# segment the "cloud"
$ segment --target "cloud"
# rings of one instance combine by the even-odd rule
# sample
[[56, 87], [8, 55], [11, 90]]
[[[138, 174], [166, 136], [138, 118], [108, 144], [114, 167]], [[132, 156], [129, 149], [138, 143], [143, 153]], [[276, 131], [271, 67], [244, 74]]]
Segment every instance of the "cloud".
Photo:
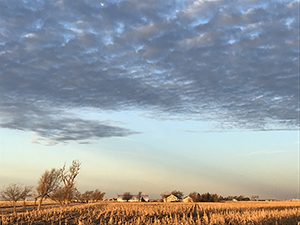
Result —
[[[53, 109], [49, 112], [50, 106], [46, 107], [42, 104], [36, 107], [34, 103], [31, 105], [20, 105], [18, 106], [14, 105], [5, 107], [6, 111], [2, 117], [6, 118], [2, 120], [0, 124], [2, 128], [14, 129], [19, 130], [33, 132], [36, 137], [30, 142], [35, 143], [39, 143], [48, 145], [52, 145], [60, 143], [67, 143], [74, 140], [80, 144], [88, 144], [90, 141], [101, 138], [114, 137], [123, 137], [134, 134], [139, 134], [140, 132], [133, 131], [116, 125], [117, 122], [108, 120], [104, 121], [83, 119], [77, 117], [71, 114], [67, 115], [61, 110], [57, 110]], [[22, 109], [22, 111], [18, 110]]]
[[[53, 2], [38, 0], [33, 2], [10, 0], [5, 0], [0, 2], [0, 60], [1, 126], [8, 128], [35, 131], [43, 138], [48, 138], [47, 132], [55, 142], [72, 140], [71, 135], [61, 139], [65, 131], [57, 126], [45, 126], [51, 122], [58, 125], [67, 117], [64, 126], [73, 134], [74, 139], [82, 141], [91, 138], [105, 136], [106, 133], [118, 136], [118, 131], [98, 121], [98, 128], [104, 132], [101, 136], [93, 125], [83, 136], [77, 136], [72, 129], [68, 110], [86, 107], [102, 110], [140, 110], [153, 117], [190, 119], [220, 122], [225, 129], [236, 128], [257, 130], [278, 129], [297, 129], [299, 125], [298, 113], [299, 95], [299, 33], [297, 1], [185, 1], [102, 1], [61, 1]], [[73, 122], [82, 128], [91, 122], [77, 118]], [[127, 135], [131, 134], [124, 128], [119, 128]], [[39, 121], [35, 124], [35, 119], [31, 114], [36, 115]]]
[[25, 131], [30, 131], [35, 133], [36, 137], [30, 142], [35, 143], [39, 143], [47, 145], [52, 145], [60, 143], [67, 143], [71, 141], [75, 141], [81, 144], [87, 144], [91, 142], [81, 140], [93, 140], [101, 138], [114, 137], [121, 137], [133, 134], [137, 134], [140, 132], [135, 132], [125, 128], [120, 127], [107, 124], [107, 122], [102, 122], [94, 120], [85, 120], [77, 118], [57, 118], [59, 119], [51, 118], [40, 118], [33, 120], [29, 120], [29, 122], [25, 122], [22, 120], [16, 120], [9, 122], [0, 124], [4, 128], [15, 129], [19, 129]]

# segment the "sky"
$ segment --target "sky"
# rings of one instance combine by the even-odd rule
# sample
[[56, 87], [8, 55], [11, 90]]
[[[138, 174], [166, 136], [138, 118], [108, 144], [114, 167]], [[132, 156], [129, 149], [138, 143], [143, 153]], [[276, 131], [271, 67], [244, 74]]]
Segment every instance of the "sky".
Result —
[[154, 0], [84, 0], [80, 1], [66, 0], [0, 0], [0, 188], [13, 183], [36, 186], [39, 178], [45, 170], [71, 164], [72, 160], [78, 159], [82, 164], [76, 185], [80, 192], [97, 189], [106, 192], [106, 197], [114, 197], [127, 191], [134, 193], [142, 191], [154, 198], [159, 198], [161, 193], [178, 189], [186, 195], [194, 191], [201, 193], [210, 192], [225, 196], [231, 195], [258, 196], [262, 198], [290, 199], [299, 197], [299, 25], [299, 1], [283, 0], [171, 0], [158, 1]]

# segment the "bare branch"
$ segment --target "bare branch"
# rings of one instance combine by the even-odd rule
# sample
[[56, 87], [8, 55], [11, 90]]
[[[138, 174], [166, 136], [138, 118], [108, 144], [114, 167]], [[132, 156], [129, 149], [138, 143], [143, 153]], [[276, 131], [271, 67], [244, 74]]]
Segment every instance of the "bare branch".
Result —
[[42, 175], [38, 182], [38, 186], [36, 188], [38, 194], [37, 198], [40, 198], [39, 205], [38, 209], [40, 209], [42, 202], [44, 198], [50, 197], [50, 194], [54, 191], [60, 186], [61, 182], [61, 175], [60, 170], [52, 168], [50, 171], [46, 170]]

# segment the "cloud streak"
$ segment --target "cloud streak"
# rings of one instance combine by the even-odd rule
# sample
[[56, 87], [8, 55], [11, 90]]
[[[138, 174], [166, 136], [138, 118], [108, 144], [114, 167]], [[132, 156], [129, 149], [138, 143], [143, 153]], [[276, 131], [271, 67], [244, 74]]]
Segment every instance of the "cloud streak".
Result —
[[5, 117], [7, 119], [1, 123], [1, 127], [4, 128], [26, 131], [30, 131], [35, 133], [37, 137], [30, 142], [35, 143], [39, 143], [47, 145], [52, 145], [60, 143], [67, 143], [74, 140], [80, 144], [86, 144], [90, 143], [89, 141], [101, 138], [114, 137], [122, 137], [134, 134], [138, 134], [139, 132], [134, 131], [124, 128], [118, 126], [112, 125], [113, 121], [88, 120], [74, 117], [70, 118], [56, 115], [60, 115], [58, 111], [50, 113], [46, 113], [39, 109], [27, 109], [23, 105], [22, 109], [26, 114], [23, 112], [17, 112], [9, 111]]
[[[225, 129], [237, 128], [256, 130], [283, 129], [297, 129], [299, 125], [298, 111], [299, 97], [299, 44], [298, 1], [292, 1], [181, 1], [102, 1], [61, 1], [51, 2], [40, 0], [31, 2], [11, 0], [5, 0], [0, 2], [0, 59], [1, 63], [0, 82], [1, 126], [5, 128], [26, 130], [37, 132], [41, 138], [49, 138], [55, 143], [62, 141], [81, 140], [98, 137], [123, 136], [135, 133], [124, 128], [116, 129], [103, 124], [99, 121], [95, 123], [78, 118], [73, 121], [68, 117], [68, 110], [87, 107], [99, 110], [141, 110], [155, 118], [169, 118], [192, 119], [218, 122]], [[76, 134], [83, 129], [88, 131], [81, 135]], [[63, 127], [69, 131], [65, 134]], [[71, 123], [77, 124], [75, 129]], [[35, 117], [39, 118], [36, 124]]]

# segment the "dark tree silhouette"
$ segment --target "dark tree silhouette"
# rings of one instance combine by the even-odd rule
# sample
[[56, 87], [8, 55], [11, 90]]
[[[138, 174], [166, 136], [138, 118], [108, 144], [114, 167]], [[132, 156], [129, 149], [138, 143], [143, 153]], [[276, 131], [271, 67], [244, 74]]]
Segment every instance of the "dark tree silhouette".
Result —
[[184, 195], [183, 192], [175, 190], [174, 190], [170, 193], [172, 194], [178, 198], [178, 199], [182, 199], [183, 195]]
[[91, 201], [92, 197], [91, 197], [93, 193], [93, 191], [86, 191], [81, 195], [81, 199], [85, 202], [87, 203]]
[[191, 192], [189, 195], [189, 198], [190, 196], [193, 200], [193, 202], [200, 202], [201, 200], [201, 195], [199, 193], [195, 192]]
[[201, 202], [210, 202], [211, 198], [211, 194], [208, 192], [201, 195]]
[[161, 193], [162, 200], [170, 196], [171, 194], [168, 192], [165, 192]]
[[102, 192], [97, 189], [91, 194], [91, 199], [93, 202], [102, 201], [105, 195], [105, 192]]
[[219, 198], [217, 194], [212, 194], [211, 197], [210, 201], [213, 202], [218, 202], [219, 200]]
[[130, 192], [126, 192], [124, 193], [123, 194], [122, 199], [127, 201], [127, 202], [134, 197], [133, 196]]

